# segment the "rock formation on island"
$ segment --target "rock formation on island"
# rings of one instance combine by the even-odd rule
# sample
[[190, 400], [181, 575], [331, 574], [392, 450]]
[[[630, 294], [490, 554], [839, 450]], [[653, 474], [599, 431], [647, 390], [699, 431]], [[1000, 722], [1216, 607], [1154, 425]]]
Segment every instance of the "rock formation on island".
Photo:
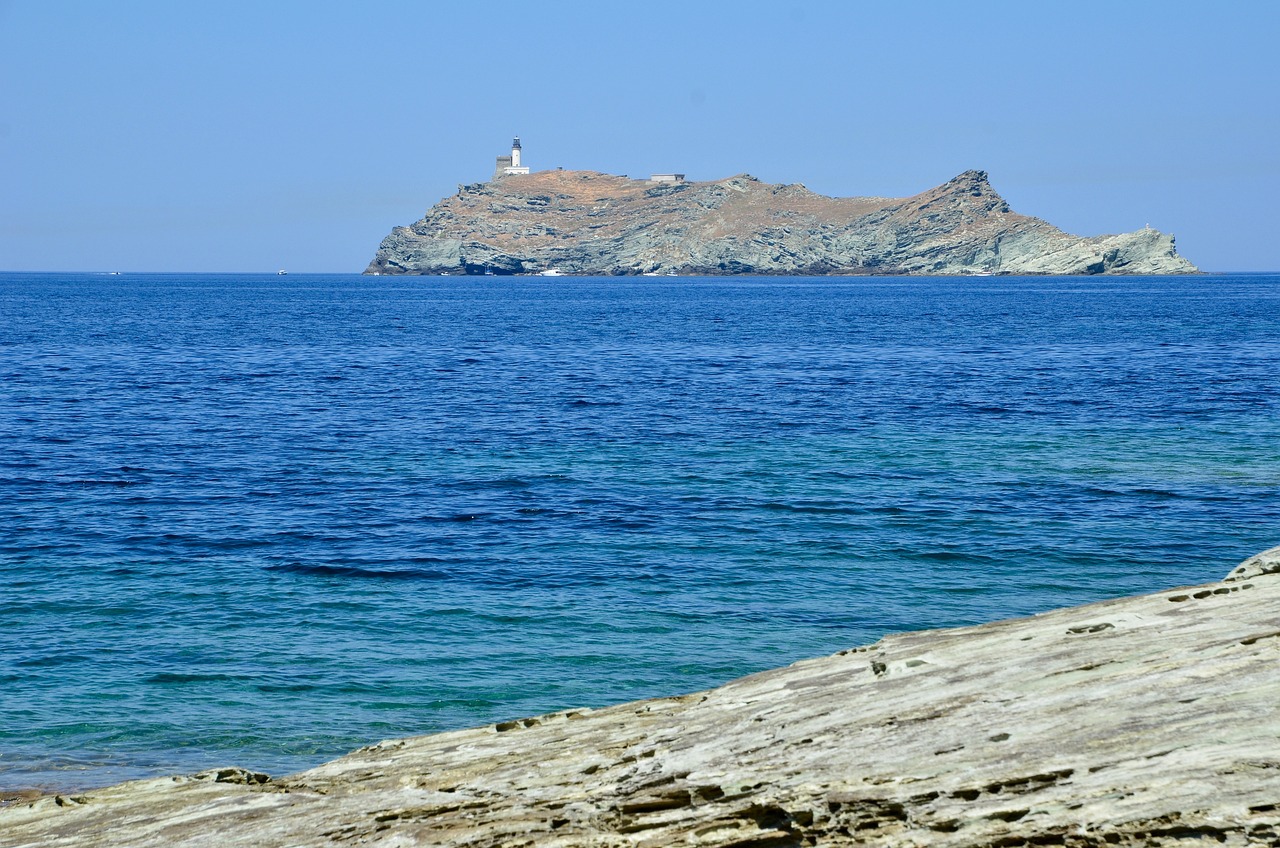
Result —
[[365, 274], [525, 274], [551, 271], [588, 275], [678, 274], [683, 275], [747, 275], [1184, 274], [1198, 270], [1175, 252], [1174, 237], [1152, 229], [1086, 238], [1070, 235], [1042, 220], [1015, 213], [989, 183], [986, 172], [969, 170], [943, 185], [910, 198], [830, 198], [799, 185], [772, 185], [744, 174], [715, 182], [654, 182], [585, 171], [546, 171], [499, 176], [489, 182], [462, 186], [410, 227], [396, 227], [383, 241]]
[[891, 635], [874, 644], [747, 677], [706, 692], [592, 710], [574, 710], [439, 735], [382, 742], [306, 772], [278, 779], [229, 766], [192, 776], [140, 781], [77, 794], [23, 800], [0, 810], [0, 847], [164, 846], [532, 846], [735, 846], [1069, 846], [1280, 845], [1280, 547], [1246, 561], [1220, 582], [1067, 609], [979, 626]]

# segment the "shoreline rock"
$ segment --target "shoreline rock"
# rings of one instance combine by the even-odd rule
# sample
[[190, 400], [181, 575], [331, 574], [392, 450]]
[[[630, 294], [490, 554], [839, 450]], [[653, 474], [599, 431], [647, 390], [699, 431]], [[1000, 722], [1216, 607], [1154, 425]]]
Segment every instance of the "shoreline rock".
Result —
[[0, 809], [0, 846], [264, 846], [379, 845], [732, 846], [872, 845], [955, 846], [1135, 846], [1280, 844], [1280, 547], [1248, 559], [1222, 580], [971, 627], [890, 635], [870, 645], [746, 677], [705, 692], [593, 710], [568, 711], [462, 731], [382, 742], [302, 773], [276, 779], [237, 768], [123, 784], [74, 796], [44, 797]]
[[970, 170], [935, 188], [909, 198], [831, 198], [811, 192], [802, 185], [772, 185], [745, 174], [717, 181], [654, 183], [589, 171], [543, 171], [459, 187], [457, 194], [439, 202], [413, 225], [393, 228], [364, 273], [379, 275], [424, 274], [537, 274], [550, 271], [581, 275], [965, 275], [1188, 274], [1199, 270], [1176, 252], [1174, 237], [1152, 229], [1086, 238], [1068, 234], [1040, 219], [1015, 213], [990, 184], [986, 172]]

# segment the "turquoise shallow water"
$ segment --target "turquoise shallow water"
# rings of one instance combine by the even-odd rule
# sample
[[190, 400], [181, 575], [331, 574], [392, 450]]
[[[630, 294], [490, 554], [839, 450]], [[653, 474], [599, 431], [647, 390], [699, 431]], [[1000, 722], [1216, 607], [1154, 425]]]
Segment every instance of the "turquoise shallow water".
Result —
[[870, 641], [889, 631], [973, 623], [1218, 577], [1239, 559], [1280, 542], [1280, 277], [666, 280], [0, 274], [0, 787], [71, 788], [232, 763], [278, 774], [308, 766], [380, 738], [449, 729], [561, 708], [695, 690], [764, 668]]

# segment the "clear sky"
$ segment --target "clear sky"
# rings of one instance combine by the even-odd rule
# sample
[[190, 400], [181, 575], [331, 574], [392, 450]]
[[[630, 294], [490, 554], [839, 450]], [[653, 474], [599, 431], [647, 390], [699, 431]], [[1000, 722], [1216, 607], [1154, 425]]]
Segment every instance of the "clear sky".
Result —
[[280, 0], [0, 0], [0, 270], [247, 271], [361, 271], [391, 226], [410, 223], [459, 184], [486, 180], [516, 133], [533, 170], [561, 166], [637, 175], [673, 171], [708, 180], [746, 172], [772, 182], [799, 182], [827, 195], [907, 196], [937, 185], [968, 168], [983, 168], [1014, 209], [1086, 236], [1153, 226], [1176, 234], [1180, 253], [1207, 270], [1280, 270], [1276, 201], [1280, 192], [1280, 2], [1019, 1], [1015, 2], [763, 2], [707, 0], [464, 2]]

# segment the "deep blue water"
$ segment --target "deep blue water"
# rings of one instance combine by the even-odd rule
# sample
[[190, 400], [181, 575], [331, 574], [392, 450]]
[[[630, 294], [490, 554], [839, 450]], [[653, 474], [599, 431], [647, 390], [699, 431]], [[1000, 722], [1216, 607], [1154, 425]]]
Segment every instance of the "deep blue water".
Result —
[[382, 738], [435, 731], [557, 709], [696, 690], [757, 670], [871, 641], [891, 631], [973, 623], [1220, 577], [1240, 559], [1280, 541], [1280, 276], [1247, 275], [1174, 278], [788, 279], [368, 278], [354, 276], [0, 275], [0, 787], [71, 788], [232, 763], [280, 775]]

